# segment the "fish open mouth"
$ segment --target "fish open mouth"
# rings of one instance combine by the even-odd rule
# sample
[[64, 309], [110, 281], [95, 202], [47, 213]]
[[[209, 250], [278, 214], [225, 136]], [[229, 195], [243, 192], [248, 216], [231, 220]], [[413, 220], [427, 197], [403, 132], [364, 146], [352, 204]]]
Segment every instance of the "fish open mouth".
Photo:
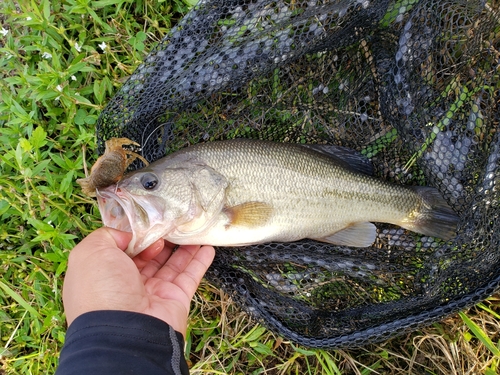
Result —
[[103, 222], [104, 225], [121, 231], [132, 232], [131, 218], [130, 199], [122, 199], [117, 193], [117, 191], [111, 191], [108, 189], [102, 189], [97, 192], [97, 199]]
[[105, 226], [119, 230], [132, 233], [133, 237], [126, 251], [127, 254], [132, 257], [136, 255], [160, 238], [165, 234], [166, 228], [162, 224], [163, 216], [159, 209], [160, 205], [149, 197], [136, 197], [115, 185], [97, 191], [97, 199], [102, 219]]

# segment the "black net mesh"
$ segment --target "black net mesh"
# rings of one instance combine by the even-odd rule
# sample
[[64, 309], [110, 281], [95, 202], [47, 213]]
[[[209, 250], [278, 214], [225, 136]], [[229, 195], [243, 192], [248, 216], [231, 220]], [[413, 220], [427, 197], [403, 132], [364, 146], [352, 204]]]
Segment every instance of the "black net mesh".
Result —
[[378, 238], [372, 247], [360, 249], [330, 245], [309, 240], [296, 243], [275, 243], [239, 248], [219, 248], [207, 278], [233, 295], [236, 302], [279, 334], [310, 347], [347, 347], [384, 339], [438, 319], [481, 300], [493, 292], [500, 282], [499, 242], [500, 238], [500, 178], [499, 89], [500, 27], [496, 2], [475, 1], [359, 0], [202, 0], [147, 57], [102, 113], [98, 125], [99, 154], [103, 152], [104, 141], [112, 137], [127, 137], [141, 144], [143, 157], [152, 161], [185, 146], [201, 142], [242, 137], [272, 140], [278, 142], [325, 143], [351, 147], [371, 159], [378, 177], [403, 184], [436, 186], [461, 218], [457, 236], [451, 243], [419, 235], [392, 225], [378, 225]]

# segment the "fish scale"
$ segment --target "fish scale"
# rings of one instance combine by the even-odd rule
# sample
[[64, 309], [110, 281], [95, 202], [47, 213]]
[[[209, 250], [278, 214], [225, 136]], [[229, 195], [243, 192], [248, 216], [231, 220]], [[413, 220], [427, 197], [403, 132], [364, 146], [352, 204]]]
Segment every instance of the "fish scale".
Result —
[[[409, 195], [406, 187], [391, 184], [354, 172], [332, 166], [332, 159], [322, 160], [309, 150], [305, 150], [306, 157], [291, 160], [284, 156], [288, 154], [282, 150], [288, 146], [292, 153], [296, 152], [296, 145], [286, 145], [274, 148], [274, 144], [251, 142], [254, 147], [248, 150], [243, 147], [234, 147], [226, 150], [222, 149], [219, 153], [208, 154], [205, 158], [206, 162], [230, 179], [237, 179], [243, 191], [235, 191], [231, 186], [227, 192], [228, 200], [235, 205], [251, 200], [273, 201], [276, 206], [281, 201], [285, 206], [296, 209], [306, 208], [296, 213], [311, 213], [315, 218], [318, 209], [325, 207], [325, 203], [329, 203], [327, 213], [330, 218], [335, 219], [335, 211], [351, 209], [353, 200], [364, 205], [361, 209], [365, 218], [369, 209], [369, 221], [387, 221], [387, 214], [380, 210], [390, 209], [390, 215], [396, 217], [392, 220], [397, 222], [397, 217], [406, 217], [407, 210], [417, 207], [421, 200], [417, 194]], [[228, 155], [238, 155], [236, 161], [240, 160], [247, 168], [247, 173], [241, 173], [238, 163], [231, 164], [223, 162]], [[264, 186], [258, 179], [264, 174], [269, 179]], [[270, 164], [260, 162], [264, 157], [275, 161]], [[351, 221], [360, 221], [358, 214], [352, 216]], [[318, 206], [311, 210], [313, 202]], [[291, 217], [285, 215], [284, 220]], [[200, 154], [200, 159], [206, 155]], [[395, 214], [399, 211], [400, 215]]]

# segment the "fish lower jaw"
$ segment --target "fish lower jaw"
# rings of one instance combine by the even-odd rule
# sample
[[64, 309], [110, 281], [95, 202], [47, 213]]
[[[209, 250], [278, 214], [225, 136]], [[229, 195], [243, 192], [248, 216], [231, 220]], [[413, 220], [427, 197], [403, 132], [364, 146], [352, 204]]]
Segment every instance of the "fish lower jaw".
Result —
[[137, 225], [133, 225], [131, 230], [132, 234], [132, 239], [128, 246], [127, 250], [125, 251], [128, 256], [133, 257], [141, 252], [154, 243], [160, 239], [167, 239], [169, 234], [172, 230], [174, 223], [165, 224], [161, 221], [156, 221], [148, 223], [150, 224], [147, 228]]
[[148, 238], [148, 236], [144, 234], [139, 233], [132, 231], [132, 238], [125, 252], [129, 257], [133, 258], [144, 250], [150, 245], [154, 243], [158, 238]]

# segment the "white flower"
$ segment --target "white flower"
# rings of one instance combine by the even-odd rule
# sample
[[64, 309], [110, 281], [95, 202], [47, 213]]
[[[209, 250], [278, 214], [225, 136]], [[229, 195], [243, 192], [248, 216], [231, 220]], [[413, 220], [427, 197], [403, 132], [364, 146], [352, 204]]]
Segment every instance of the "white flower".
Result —
[[57, 85], [56, 88], [59, 92], [62, 92], [63, 89], [61, 85]]
[[43, 52], [42, 57], [42, 58], [47, 59], [51, 59], [52, 57], [52, 55], [51, 54], [47, 52]]
[[82, 45], [81, 47], [76, 41], [74, 46], [77, 51], [77, 52], [81, 52]]
[[78, 79], [73, 75], [69, 78], [71, 78], [71, 80], [75, 81]]
[[0, 31], [0, 35], [1, 33], [4, 37], [5, 36], [8, 34], [9, 30], [8, 29], [4, 29], [3, 26]]
[[28, 16], [26, 19], [26, 21], [31, 21], [32, 19], [32, 17]]
[[105, 52], [107, 45], [105, 42], [102, 42], [102, 43], [98, 45], [103, 51], [104, 52]]

